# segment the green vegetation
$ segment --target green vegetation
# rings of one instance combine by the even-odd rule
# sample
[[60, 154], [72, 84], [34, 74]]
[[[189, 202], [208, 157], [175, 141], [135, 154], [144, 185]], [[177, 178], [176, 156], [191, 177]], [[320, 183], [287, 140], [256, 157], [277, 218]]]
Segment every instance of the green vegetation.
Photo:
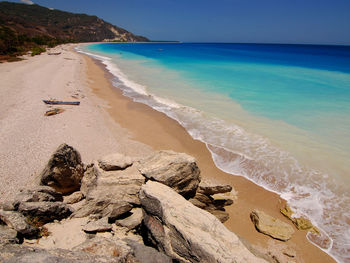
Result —
[[31, 49], [31, 56], [33, 56], [41, 54], [41, 53], [46, 51], [46, 49], [38, 46], [39, 47], [35, 47]]
[[44, 49], [50, 47], [65, 43], [84, 42], [95, 42], [102, 41], [106, 39], [116, 39], [119, 41], [148, 41], [147, 38], [136, 36], [125, 30], [108, 23], [97, 17], [84, 14], [75, 14], [58, 10], [49, 9], [35, 4], [31, 5], [8, 2], [0, 2], [0, 60], [24, 54], [31, 50], [35, 54], [41, 54], [40, 48]]

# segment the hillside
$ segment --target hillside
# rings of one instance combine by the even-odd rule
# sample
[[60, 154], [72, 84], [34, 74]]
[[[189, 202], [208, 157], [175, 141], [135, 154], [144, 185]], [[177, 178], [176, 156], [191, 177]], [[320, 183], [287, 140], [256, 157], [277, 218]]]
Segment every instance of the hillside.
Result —
[[0, 2], [0, 54], [5, 54], [20, 51], [24, 47], [35, 45], [49, 44], [53, 45], [68, 42], [96, 42], [105, 41], [128, 42], [138, 42], [149, 41], [144, 37], [134, 35], [126, 30], [106, 22], [96, 16], [92, 16], [84, 14], [76, 14], [47, 8], [37, 5], [31, 5], [8, 2]]

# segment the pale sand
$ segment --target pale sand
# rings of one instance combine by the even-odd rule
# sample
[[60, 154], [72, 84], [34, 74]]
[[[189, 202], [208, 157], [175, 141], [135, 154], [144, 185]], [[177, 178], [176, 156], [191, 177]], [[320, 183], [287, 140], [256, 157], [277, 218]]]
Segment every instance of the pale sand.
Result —
[[110, 81], [113, 76], [105, 70], [101, 63], [86, 56], [84, 56], [88, 65], [87, 69], [91, 88], [96, 95], [109, 103], [106, 109], [114, 120], [124, 128], [132, 133], [132, 139], [136, 140], [150, 146], [156, 150], [170, 149], [175, 151], [188, 153], [196, 158], [200, 169], [202, 177], [207, 178], [232, 185], [238, 192], [238, 200], [226, 210], [230, 213], [230, 218], [225, 224], [228, 228], [254, 245], [265, 248], [270, 247], [282, 251], [281, 247], [287, 246], [296, 250], [297, 256], [297, 262], [335, 262], [332, 258], [315, 246], [308, 242], [305, 236], [306, 232], [297, 230], [292, 239], [286, 242], [276, 241], [265, 235], [258, 233], [250, 220], [249, 214], [252, 210], [257, 208], [285, 222], [290, 223], [285, 217], [280, 214], [279, 209], [284, 205], [284, 201], [277, 195], [262, 188], [242, 177], [230, 175], [223, 172], [216, 167], [207, 148], [204, 143], [193, 139], [182, 126], [162, 113], [158, 112], [143, 104], [132, 101], [130, 98], [123, 96], [121, 91], [113, 86]]
[[[112, 86], [109, 80], [111, 76], [89, 58], [67, 50], [67, 46], [56, 48], [63, 53], [58, 56], [49, 56], [45, 54], [20, 62], [0, 64], [0, 74], [1, 78], [0, 89], [0, 174], [1, 178], [0, 191], [0, 201], [4, 201], [15, 194], [20, 189], [32, 183], [35, 174], [39, 173], [56, 147], [64, 142], [76, 147], [80, 152], [85, 163], [109, 153], [118, 152], [137, 157], [149, 155], [153, 150], [170, 149], [180, 152], [185, 152], [196, 157], [203, 177], [208, 178], [233, 185], [238, 192], [238, 201], [228, 209], [231, 218], [224, 224], [231, 230], [253, 244], [261, 247], [286, 245], [296, 249], [298, 257], [297, 262], [334, 262], [329, 256], [308, 242], [305, 237], [305, 232], [297, 231], [291, 240], [285, 243], [277, 241], [257, 232], [250, 221], [249, 214], [253, 209], [258, 208], [284, 221], [288, 222], [279, 212], [282, 202], [278, 196], [259, 187], [245, 179], [224, 173], [216, 168], [206, 147], [203, 143], [192, 139], [186, 131], [175, 121], [143, 104], [137, 103], [123, 96], [119, 90]], [[40, 100], [51, 98], [62, 100], [77, 100], [70, 96], [78, 93], [81, 106], [61, 106], [67, 110], [55, 116], [45, 117], [44, 113], [49, 107]], [[88, 77], [86, 80], [85, 69]]]
[[[40, 172], [50, 156], [59, 145], [64, 142], [77, 148], [81, 154], [84, 163], [88, 163], [97, 158], [110, 153], [121, 152], [134, 156], [145, 156], [151, 152], [150, 147], [128, 139], [128, 131], [111, 121], [104, 109], [104, 102], [96, 97], [91, 95], [85, 75], [86, 64], [84, 59], [76, 53], [68, 50], [70, 46], [64, 46], [55, 49], [63, 54], [56, 56], [50, 56], [46, 54], [29, 58], [24, 61], [0, 64], [0, 152], [0, 201], [4, 201], [14, 195], [20, 189], [32, 183], [35, 175]], [[62, 114], [47, 117], [43, 115], [50, 107], [41, 101], [49, 98], [72, 101], [80, 100], [80, 106], [57, 106], [66, 109]], [[71, 97], [75, 95], [78, 99]]]

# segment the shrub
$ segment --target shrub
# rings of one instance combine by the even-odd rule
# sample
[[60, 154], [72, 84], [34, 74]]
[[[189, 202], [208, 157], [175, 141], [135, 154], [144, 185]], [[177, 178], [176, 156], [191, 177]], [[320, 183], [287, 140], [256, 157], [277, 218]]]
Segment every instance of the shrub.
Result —
[[33, 56], [41, 54], [41, 53], [46, 51], [46, 49], [41, 47], [35, 47], [31, 49], [31, 56]]

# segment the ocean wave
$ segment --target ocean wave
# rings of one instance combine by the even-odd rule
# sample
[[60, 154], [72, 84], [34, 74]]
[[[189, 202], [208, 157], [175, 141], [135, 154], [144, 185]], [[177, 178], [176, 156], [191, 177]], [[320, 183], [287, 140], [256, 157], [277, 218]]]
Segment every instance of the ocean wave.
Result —
[[340, 262], [346, 262], [350, 259], [348, 255], [350, 240], [350, 231], [347, 222], [350, 218], [350, 199], [347, 192], [334, 182], [330, 176], [303, 165], [289, 153], [280, 149], [272, 144], [268, 139], [256, 134], [249, 133], [241, 127], [223, 120], [208, 116], [205, 112], [179, 104], [174, 101], [151, 94], [147, 91], [147, 87], [130, 80], [113, 62], [110, 58], [79, 50], [81, 52], [100, 60], [115, 77], [113, 84], [123, 91], [124, 95], [164, 113], [169, 117], [175, 120], [185, 128], [193, 138], [204, 142], [211, 153], [213, 159], [218, 168], [230, 174], [242, 176], [268, 190], [278, 194], [289, 203], [292, 209], [296, 211], [296, 216], [308, 217], [316, 227], [321, 230], [322, 235], [318, 237], [307, 234], [309, 241], [313, 243]]

